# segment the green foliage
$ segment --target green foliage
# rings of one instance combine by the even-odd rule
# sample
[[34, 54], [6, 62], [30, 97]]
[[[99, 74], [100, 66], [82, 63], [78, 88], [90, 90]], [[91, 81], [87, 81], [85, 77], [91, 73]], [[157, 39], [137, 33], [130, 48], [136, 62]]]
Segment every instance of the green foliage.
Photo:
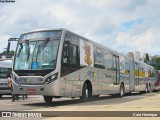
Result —
[[156, 63], [155, 68], [156, 70], [160, 70], [160, 57], [157, 57], [156, 59]]
[[147, 52], [146, 56], [145, 60], [146, 58], [146, 61], [149, 61], [149, 56]]
[[160, 62], [160, 57], [157, 57], [156, 60], [157, 64], [158, 63]]
[[147, 59], [145, 57], [144, 59], [144, 63], [147, 63]]
[[10, 52], [9, 50], [9, 53], [6, 52], [8, 51], [3, 51], [3, 53], [7, 54], [10, 54], [14, 56], [15, 51], [11, 50]]
[[147, 63], [149, 60], [149, 56], [147, 52], [145, 59], [144, 57], [144, 63]]

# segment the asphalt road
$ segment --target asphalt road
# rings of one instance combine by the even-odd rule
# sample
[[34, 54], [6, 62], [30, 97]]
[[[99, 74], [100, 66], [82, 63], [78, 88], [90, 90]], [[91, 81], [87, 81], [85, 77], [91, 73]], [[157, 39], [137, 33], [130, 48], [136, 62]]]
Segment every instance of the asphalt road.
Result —
[[98, 105], [96, 106], [103, 105], [113, 105], [125, 103], [131, 101], [138, 100], [146, 97], [153, 96], [157, 94], [157, 92], [153, 92], [155, 93], [144, 94], [136, 93], [129, 95], [127, 95], [122, 98], [111, 96], [101, 96], [98, 98], [94, 98], [88, 102], [82, 104], [78, 98], [74, 99], [66, 98], [54, 99], [53, 102], [49, 104], [45, 103], [42, 96], [36, 96], [34, 95], [28, 96], [27, 100], [22, 100], [22, 99], [21, 95], [19, 101], [11, 102], [11, 96], [7, 95], [2, 96], [2, 98], [0, 98], [0, 111], [20, 111], [31, 110], [35, 109], [48, 108], [52, 107], [53, 109], [59, 106], [83, 106]]
[[[33, 96], [28, 96], [28, 99], [23, 100], [21, 96], [19, 101], [11, 102], [11, 96], [7, 95], [3, 96], [0, 100], [0, 112], [7, 111], [32, 112], [40, 112], [41, 114], [41, 111], [45, 112], [46, 116], [46, 117], [39, 118], [33, 118], [35, 117], [27, 118], [23, 118], [23, 120], [53, 120], [51, 119], [58, 120], [62, 120], [60, 119], [67, 120], [76, 120], [74, 119], [83, 120], [97, 120], [97, 117], [91, 117], [95, 115], [91, 112], [90, 117], [86, 117], [86, 118], [83, 117], [87, 110], [88, 111], [96, 111], [96, 116], [100, 114], [97, 114], [98, 111], [111, 111], [112, 115], [113, 113], [116, 114], [120, 112], [113, 112], [112, 114], [112, 111], [134, 111], [153, 110], [153, 111], [157, 110], [159, 111], [160, 106], [159, 102], [160, 94], [159, 92], [154, 92], [152, 93], [144, 94], [136, 93], [129, 95], [127, 95], [122, 98], [110, 96], [101, 96], [98, 98], [94, 98], [88, 102], [84, 103], [80, 103], [80, 101], [77, 97], [76, 99], [66, 98], [54, 99], [52, 103], [48, 104], [43, 101], [43, 97], [41, 96], [31, 95]], [[21, 120], [22, 118], [17, 117], [14, 117], [10, 118], [0, 118], [2, 120]], [[71, 117], [74, 113], [74, 111], [85, 111], [82, 113], [78, 112], [78, 116], [81, 114], [82, 117]], [[108, 119], [117, 120], [128, 120], [128, 118], [118, 117], [114, 116], [116, 118], [112, 117]], [[54, 115], [58, 116], [53, 118], [48, 116], [49, 115]], [[99, 117], [98, 120], [103, 120], [106, 118], [102, 117]], [[135, 120], [135, 118], [131, 116], [130, 120]], [[62, 117], [63, 115], [69, 117]], [[157, 119], [153, 118], [156, 120], [158, 120], [158, 117]], [[72, 112], [67, 112], [67, 111], [71, 111]], [[152, 120], [153, 119], [148, 119], [148, 120]], [[127, 113], [123, 113], [124, 115]], [[142, 120], [146, 120], [145, 118]], [[61, 111], [62, 113], [59, 112]]]

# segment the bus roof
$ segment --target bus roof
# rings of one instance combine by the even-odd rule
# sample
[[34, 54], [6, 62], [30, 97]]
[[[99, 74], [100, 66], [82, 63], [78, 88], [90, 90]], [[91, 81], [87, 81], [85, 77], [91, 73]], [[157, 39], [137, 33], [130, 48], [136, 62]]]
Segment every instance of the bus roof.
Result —
[[47, 31], [58, 30], [56, 31], [61, 30], [62, 30], [62, 31], [67, 29], [62, 28], [58, 28], [48, 29], [44, 28], [42, 29], [38, 29], [27, 32], [21, 34], [26, 34], [36, 32]]
[[88, 41], [92, 43], [97, 45], [98, 46], [108, 50], [116, 55], [116, 54], [119, 55], [126, 57], [120, 53], [109, 48], [98, 43], [94, 41], [84, 37], [75, 33], [63, 28], [55, 28], [53, 29], [38, 29], [24, 33], [23, 34], [33, 33], [36, 32], [47, 31], [58, 30], [62, 30], [62, 31], [71, 33], [76, 35], [82, 38], [83, 38]]

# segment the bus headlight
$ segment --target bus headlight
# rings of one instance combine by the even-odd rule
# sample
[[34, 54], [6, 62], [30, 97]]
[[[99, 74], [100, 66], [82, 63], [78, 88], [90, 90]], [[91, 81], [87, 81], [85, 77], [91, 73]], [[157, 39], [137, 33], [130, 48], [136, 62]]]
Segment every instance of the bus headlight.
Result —
[[58, 75], [58, 73], [57, 73], [53, 75], [48, 77], [45, 81], [46, 84], [48, 84], [52, 82], [57, 79]]

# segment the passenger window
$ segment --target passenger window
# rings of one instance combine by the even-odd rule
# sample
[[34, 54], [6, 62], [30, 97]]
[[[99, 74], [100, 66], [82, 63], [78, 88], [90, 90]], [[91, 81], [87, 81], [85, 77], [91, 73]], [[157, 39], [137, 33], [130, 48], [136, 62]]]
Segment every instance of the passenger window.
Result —
[[114, 55], [113, 56], [113, 70], [118, 71], [119, 69], [119, 57]]
[[76, 45], [64, 44], [63, 57], [63, 62], [64, 64], [71, 63], [69, 64], [77, 65], [78, 63], [78, 47]]
[[69, 44], [64, 44], [63, 55], [63, 63], [67, 64], [68, 62], [69, 64]]
[[78, 47], [74, 45], [70, 45], [70, 56], [71, 62], [70, 63], [74, 65], [77, 65], [78, 63]]
[[125, 73], [128, 74], [130, 73], [129, 60], [126, 59], [125, 62]]
[[117, 70], [117, 66], [116, 57], [114, 55], [113, 60], [113, 69], [116, 70]]
[[94, 66], [100, 68], [105, 68], [104, 63], [104, 55], [101, 49], [99, 48], [94, 48]]
[[105, 69], [111, 70], [112, 68], [112, 54], [111, 54], [108, 52], [106, 52], [104, 56], [104, 59]]

